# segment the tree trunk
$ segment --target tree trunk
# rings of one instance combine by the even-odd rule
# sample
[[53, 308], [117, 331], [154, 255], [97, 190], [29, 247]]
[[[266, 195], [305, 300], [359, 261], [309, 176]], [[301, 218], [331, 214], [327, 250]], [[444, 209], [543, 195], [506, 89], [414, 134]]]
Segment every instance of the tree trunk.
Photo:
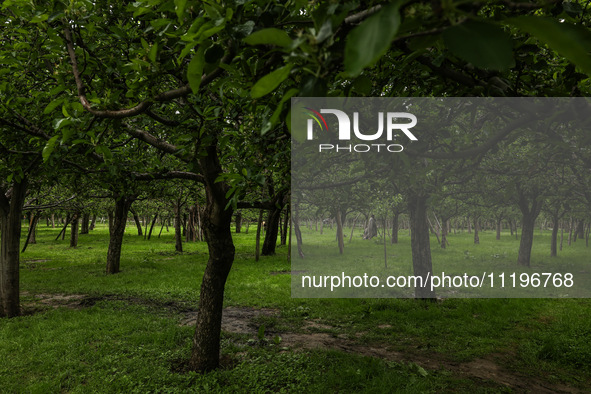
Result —
[[441, 247], [442, 249], [446, 249], [447, 243], [447, 237], [448, 231], [447, 226], [443, 226], [442, 228], [441, 239]]
[[262, 209], [259, 211], [259, 215], [257, 223], [257, 230], [255, 244], [255, 261], [259, 262], [260, 254], [260, 242], [261, 234], [263, 223], [263, 216], [264, 212]]
[[179, 198], [176, 203], [174, 207], [175, 219], [174, 217], [175, 233], [175, 248], [176, 252], [181, 253], [183, 252], [182, 241], [181, 218], [181, 202]]
[[222, 171], [215, 146], [207, 146], [207, 156], [198, 159], [205, 179], [206, 204], [203, 216], [203, 228], [205, 239], [208, 245], [209, 257], [202, 281], [200, 294], [197, 320], [190, 363], [191, 369], [202, 371], [210, 370], [218, 367], [219, 361], [221, 326], [225, 283], [233, 263], [235, 251], [231, 233], [232, 215], [232, 208], [226, 209], [227, 203], [226, 194], [229, 188], [227, 184], [216, 181]]
[[93, 231], [95, 227], [97, 216], [96, 214], [93, 214], [92, 217], [89, 228], [90, 231]]
[[0, 244], [0, 317], [14, 317], [19, 315], [20, 309], [19, 272], [21, 224], [21, 216], [27, 188], [27, 180], [25, 177], [20, 183], [14, 182], [12, 188], [10, 202], [3, 194], [0, 198], [0, 227], [1, 231]]
[[576, 231], [576, 233], [575, 242], [577, 238], [582, 239], [586, 238], [585, 237], [584, 226], [584, 220], [579, 220], [577, 224]]
[[531, 205], [526, 201], [524, 196], [520, 194], [520, 200], [519, 207], [523, 214], [522, 223], [522, 232], [518, 256], [518, 264], [529, 267], [530, 265], [531, 253], [533, 241], [535, 221], [540, 212], [542, 204], [536, 197], [531, 204]]
[[157, 212], [154, 217], [151, 224], [147, 239], [150, 240], [154, 226], [158, 217], [159, 213]]
[[75, 212], [72, 218], [71, 223], [71, 232], [70, 243], [70, 247], [73, 248], [77, 247], [79, 232], [79, 218], [80, 214], [79, 212]]
[[62, 240], [65, 240], [65, 237], [68, 224], [71, 222], [71, 216], [68, 212], [66, 215], [66, 219], [64, 225], [64, 227], [61, 234]]
[[289, 204], [287, 204], [285, 211], [283, 224], [283, 228], [281, 234], [280, 246], [281, 245], [286, 245], [287, 242], [289, 222], [290, 208]]
[[242, 215], [240, 211], [237, 211], [235, 217], [235, 232], [237, 233], [241, 233]]
[[500, 240], [501, 236], [502, 224], [502, 219], [497, 219], [496, 226], [496, 240]]
[[553, 216], [553, 226], [551, 238], [551, 257], [556, 257], [557, 255], [557, 239], [559, 223], [559, 218], [557, 214], [556, 214], [554, 215]]
[[474, 244], [479, 244], [479, 222], [478, 220], [479, 218], [475, 216], [474, 219], [474, 227], [473, 225], [474, 231]]
[[435, 293], [426, 282], [428, 277], [432, 274], [432, 265], [429, 235], [429, 228], [427, 218], [427, 195], [412, 195], [408, 197], [410, 216], [411, 242], [413, 268], [414, 276], [421, 276], [424, 286], [417, 286], [415, 289], [415, 298], [426, 298], [435, 299]]
[[135, 210], [130, 208], [130, 210], [133, 216], [133, 218], [137, 228], [138, 236], [143, 236], [143, 232], [142, 225], [140, 219]]
[[110, 237], [107, 257], [106, 274], [115, 274], [120, 272], [120, 259], [123, 240], [129, 210], [136, 197], [134, 196], [115, 196], [115, 209], [112, 222], [113, 222]]
[[[265, 256], [270, 256], [275, 254], [276, 250], [277, 240], [279, 233], [279, 224], [281, 220], [281, 213], [283, 208], [282, 206], [278, 207], [275, 207], [269, 211], [267, 218], [267, 229], [264, 240], [261, 254]], [[281, 196], [280, 200], [284, 199]]]
[[108, 220], [109, 230], [109, 234], [112, 234], [113, 230], [113, 226], [114, 220], [113, 218], [114, 214], [113, 210], [109, 210], [108, 213]]
[[90, 218], [90, 214], [86, 212], [84, 212], [82, 216], [80, 234], [88, 234], [89, 232], [89, 226]]
[[398, 243], [398, 239], [399, 219], [399, 214], [396, 210], [393, 217], [392, 231], [391, 240], [391, 244], [396, 244]]
[[51, 227], [54, 228], [55, 228], [55, 214], [53, 213], [52, 212], [50, 221], [51, 223]]
[[342, 255], [344, 251], [343, 227], [342, 222], [341, 211], [339, 207], [337, 210], [336, 217], [336, 221], [337, 229], [336, 233], [337, 241], [339, 252]]

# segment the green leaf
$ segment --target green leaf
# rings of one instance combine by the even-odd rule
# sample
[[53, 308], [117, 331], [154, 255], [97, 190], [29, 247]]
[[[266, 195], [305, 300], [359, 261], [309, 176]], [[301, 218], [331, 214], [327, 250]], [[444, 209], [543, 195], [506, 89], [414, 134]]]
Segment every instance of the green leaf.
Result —
[[109, 148], [105, 146], [101, 145], [97, 145], [99, 146], [95, 146], [95, 152], [100, 155], [102, 155], [105, 160], [107, 161], [112, 159], [112, 154]]
[[266, 75], [257, 81], [254, 85], [251, 90], [251, 98], [258, 98], [263, 96], [271, 92], [275, 89], [288, 77], [291, 70], [294, 64], [290, 64], [273, 71]]
[[577, 66], [588, 75], [591, 75], [591, 57], [588, 52], [591, 50], [591, 33], [585, 28], [567, 23], [561, 23], [556, 20], [544, 17], [526, 16], [523, 16], [510, 19], [506, 22], [530, 34], [546, 44], [561, 55]]
[[149, 60], [153, 63], [156, 63], [156, 59], [158, 51], [158, 45], [159, 44], [155, 43], [154, 44], [151, 48], [148, 55]]
[[196, 53], [191, 60], [188, 66], [187, 77], [191, 88], [193, 93], [195, 94], [198, 92], [201, 81], [204, 66], [205, 62], [204, 58], [205, 46], [201, 45]]
[[469, 20], [461, 24], [452, 27], [446, 30], [443, 34], [445, 44], [450, 51], [459, 58], [471, 63], [476, 67], [493, 70], [503, 71], [514, 67], [515, 63], [513, 56], [512, 45], [512, 39], [499, 26], [481, 21]]
[[46, 162], [49, 158], [51, 154], [54, 150], [56, 146], [59, 136], [60, 135], [56, 135], [49, 140], [43, 149], [42, 154], [43, 161]]
[[384, 7], [375, 14], [368, 18], [350, 32], [347, 37], [344, 56], [344, 63], [346, 72], [353, 76], [357, 76], [364, 68], [373, 64], [387, 51], [398, 30], [401, 21], [398, 3], [394, 3]]
[[59, 98], [54, 100], [47, 105], [43, 112], [43, 114], [48, 114], [52, 112], [54, 110], [60, 105], [61, 105], [64, 100], [63, 98]]
[[182, 24], [184, 13], [185, 8], [187, 0], [174, 0], [175, 7], [175, 11], [177, 15], [178, 21]]
[[288, 34], [284, 31], [276, 28], [268, 28], [259, 30], [251, 34], [243, 40], [248, 44], [251, 45], [274, 45], [284, 47], [291, 46], [292, 41]]

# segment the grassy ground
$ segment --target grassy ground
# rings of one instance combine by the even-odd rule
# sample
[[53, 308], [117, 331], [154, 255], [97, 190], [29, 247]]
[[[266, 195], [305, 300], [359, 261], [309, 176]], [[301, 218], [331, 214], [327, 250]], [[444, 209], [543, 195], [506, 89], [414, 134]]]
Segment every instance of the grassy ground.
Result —
[[[208, 256], [205, 243], [185, 243], [185, 254], [175, 254], [171, 233], [147, 241], [137, 236], [130, 225], [124, 241], [120, 275], [104, 276], [108, 232], [102, 227], [80, 238], [78, 249], [70, 249], [67, 241], [53, 241], [59, 230], [40, 227], [37, 244], [29, 246], [21, 258], [21, 285], [24, 316], [0, 322], [0, 392], [281, 392], [423, 392], [462, 391], [491, 392], [555, 390], [591, 390], [591, 324], [589, 314], [591, 303], [586, 299], [447, 299], [434, 304], [408, 299], [291, 299], [289, 269], [285, 247], [278, 247], [278, 255], [253, 261], [254, 233], [235, 235], [237, 257], [226, 287], [226, 307], [237, 314], [235, 328], [243, 318], [245, 329], [225, 329], [222, 342], [222, 369], [201, 375], [186, 370], [194, 327], [183, 324], [196, 308], [200, 279]], [[473, 245], [469, 234], [450, 235], [450, 246], [446, 251], [433, 247], [434, 264], [461, 259], [514, 261], [519, 242], [505, 233], [499, 243], [492, 233], [481, 233], [481, 245]], [[573, 264], [579, 268], [588, 263], [589, 249], [580, 241], [565, 249], [557, 259], [549, 260], [549, 232], [540, 235], [537, 231], [532, 264]], [[389, 247], [391, 253], [406, 261], [408, 235], [401, 231], [401, 245]]]

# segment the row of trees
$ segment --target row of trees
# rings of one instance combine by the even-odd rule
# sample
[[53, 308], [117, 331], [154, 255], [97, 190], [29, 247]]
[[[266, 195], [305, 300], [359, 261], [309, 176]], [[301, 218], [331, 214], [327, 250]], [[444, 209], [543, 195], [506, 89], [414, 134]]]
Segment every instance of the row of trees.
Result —
[[[107, 260], [107, 273], [118, 273], [122, 236], [130, 209], [145, 193], [147, 183], [170, 192], [180, 207], [174, 183], [202, 193], [202, 230], [210, 251], [201, 287], [191, 366], [195, 370], [213, 369], [219, 365], [220, 331], [225, 282], [235, 258], [230, 225], [236, 208], [269, 209], [269, 233], [289, 201], [290, 97], [370, 95], [384, 96], [545, 95], [575, 95], [588, 91], [591, 61], [588, 55], [587, 9], [577, 2], [517, 3], [501, 1], [473, 4], [458, 2], [388, 2], [224, 1], [149, 0], [130, 3], [80, 0], [39, 3], [21, 0], [4, 0], [0, 12], [3, 33], [0, 39], [0, 217], [2, 237], [0, 259], [0, 316], [19, 315], [18, 277], [22, 209], [42, 209], [27, 199], [38, 184], [78, 186], [76, 190], [95, 190], [114, 201], [112, 233]], [[502, 141], [508, 134], [472, 136], [459, 146], [446, 143], [422, 145], [410, 158], [419, 170], [408, 177], [424, 178], [429, 168], [422, 160], [440, 157], [472, 157]], [[413, 234], [428, 234], [426, 212], [431, 192], [419, 187], [408, 201]], [[413, 237], [413, 256], [417, 256], [417, 267], [430, 263], [428, 239]], [[586, 155], [584, 170], [590, 169], [591, 162]], [[448, 164], [436, 164], [443, 171]]]

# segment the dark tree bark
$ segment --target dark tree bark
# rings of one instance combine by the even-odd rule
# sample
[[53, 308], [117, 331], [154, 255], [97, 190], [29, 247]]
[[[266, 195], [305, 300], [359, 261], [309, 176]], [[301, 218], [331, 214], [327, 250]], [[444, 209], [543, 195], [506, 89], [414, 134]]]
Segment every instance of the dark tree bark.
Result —
[[88, 234], [89, 232], [90, 214], [86, 212], [84, 212], [82, 216], [80, 232], [80, 234]]
[[113, 218], [112, 230], [110, 234], [109, 247], [108, 247], [106, 271], [107, 274], [115, 274], [120, 272], [120, 263], [121, 249], [129, 210], [132, 204], [135, 200], [136, 196], [115, 195], [115, 208]]
[[242, 215], [240, 211], [237, 211], [235, 215], [235, 232], [237, 233], [241, 233]]
[[34, 213], [36, 214], [33, 214], [30, 220], [28, 232], [27, 237], [25, 241], [25, 243], [20, 253], [24, 253], [30, 243], [36, 243], [36, 238], [35, 236], [36, 228], [40, 214], [38, 213]]
[[557, 255], [558, 244], [557, 241], [558, 232], [559, 224], [559, 215], [554, 213], [553, 218], [553, 226], [551, 238], [551, 257], [556, 257]]
[[519, 207], [522, 213], [522, 232], [518, 256], [518, 264], [529, 267], [530, 266], [531, 252], [533, 244], [534, 228], [536, 220], [542, 208], [542, 202], [539, 200], [537, 195], [532, 199], [534, 200], [530, 203], [527, 199], [526, 195], [520, 190], [518, 190], [519, 198]]
[[130, 208], [130, 210], [133, 216], [133, 218], [137, 228], [138, 236], [143, 236], [143, 232], [142, 225], [140, 219], [135, 210]]
[[205, 270], [201, 287], [197, 320], [190, 363], [190, 367], [194, 370], [204, 371], [218, 368], [219, 362], [221, 325], [225, 284], [234, 260], [235, 250], [231, 233], [231, 226], [233, 213], [231, 208], [226, 209], [227, 203], [226, 193], [229, 189], [228, 185], [222, 182], [216, 182], [217, 178], [223, 173], [218, 157], [217, 146], [211, 145], [206, 148], [207, 156], [201, 157], [199, 161], [205, 181], [206, 201], [203, 217], [203, 228], [205, 239], [208, 245], [209, 257]]
[[287, 204], [284, 215], [283, 226], [282, 230], [281, 235], [280, 245], [286, 245], [287, 241], [288, 233], [289, 222], [290, 208], [289, 204]]
[[502, 224], [502, 218], [497, 218], [496, 225], [496, 240], [500, 240], [501, 236]]
[[298, 255], [301, 259], [305, 257], [303, 251], [303, 242], [301, 232], [299, 225], [299, 206], [296, 201], [295, 209], [293, 214], [292, 219], [294, 230], [296, 237], [296, 242], [298, 251]]
[[73, 248], [77, 247], [78, 240], [79, 234], [79, 221], [80, 213], [76, 211], [73, 215], [71, 222], [71, 230], [70, 243], [70, 247]]
[[474, 244], [479, 244], [479, 218], [475, 216], [474, 219], [474, 227], [473, 225], [474, 231]]
[[61, 235], [61, 239], [64, 240], [65, 240], [65, 238], [67, 227], [71, 221], [72, 219], [70, 213], [67, 213], [64, 225], [64, 227], [62, 230]]
[[582, 239], [586, 238], [585, 237], [584, 224], [584, 220], [579, 220], [577, 224], [576, 230], [575, 235], [576, 233], [575, 240], [575, 242], [577, 238]]
[[342, 255], [344, 251], [344, 237], [343, 230], [342, 217], [340, 208], [338, 208], [336, 214], [336, 221], [337, 229], [336, 233], [337, 241], [339, 252]]
[[394, 213], [392, 227], [391, 244], [396, 244], [398, 243], [398, 239], [399, 219], [399, 213], [400, 212], [396, 211]]
[[153, 230], [155, 224], [158, 217], [159, 213], [157, 212], [154, 217], [151, 224], [147, 239], [150, 240]]
[[19, 182], [14, 182], [12, 186], [12, 191], [8, 200], [4, 192], [0, 190], [0, 291], [0, 317], [14, 317], [20, 314], [19, 266], [20, 258], [21, 216], [26, 193], [28, 181], [25, 177]]
[[89, 228], [90, 231], [93, 231], [95, 227], [97, 215], [95, 214], [93, 214], [92, 217]]
[[259, 212], [259, 215], [257, 223], [257, 230], [255, 244], [255, 261], [259, 262], [260, 254], [260, 243], [261, 233], [263, 225], [263, 218], [264, 210], [261, 209]]
[[108, 213], [108, 219], [109, 229], [109, 233], [112, 234], [113, 230], [114, 217], [114, 213], [113, 210], [109, 210]]
[[414, 194], [408, 197], [409, 204], [411, 237], [411, 244], [414, 275], [422, 278], [424, 286], [417, 286], [415, 289], [415, 298], [424, 298], [435, 299], [435, 292], [433, 292], [426, 282], [428, 277], [432, 274], [432, 264], [430, 247], [429, 230], [427, 215], [427, 195]]
[[182, 205], [180, 199], [178, 199], [174, 207], [175, 219], [174, 217], [175, 235], [175, 248], [176, 252], [181, 253], [183, 252], [182, 240], [181, 217], [181, 207]]
[[[270, 256], [275, 254], [276, 250], [277, 240], [279, 233], [279, 224], [281, 220], [281, 214], [283, 206], [278, 207], [274, 205], [274, 208], [269, 211], [267, 218], [267, 229], [264, 240], [261, 254], [265, 256]], [[283, 197], [280, 197], [280, 200], [283, 200]]]
[[447, 245], [447, 237], [448, 231], [447, 226], [444, 225], [442, 228], [441, 239], [441, 247], [442, 249], [446, 249]]

